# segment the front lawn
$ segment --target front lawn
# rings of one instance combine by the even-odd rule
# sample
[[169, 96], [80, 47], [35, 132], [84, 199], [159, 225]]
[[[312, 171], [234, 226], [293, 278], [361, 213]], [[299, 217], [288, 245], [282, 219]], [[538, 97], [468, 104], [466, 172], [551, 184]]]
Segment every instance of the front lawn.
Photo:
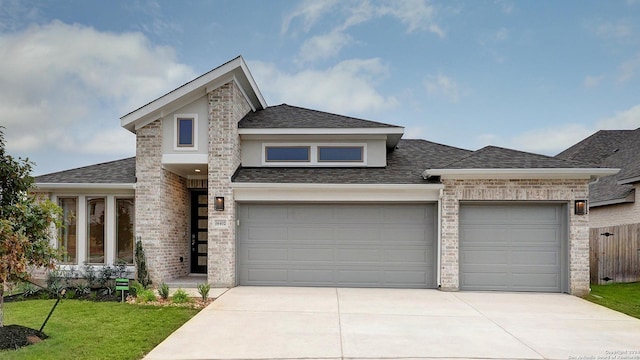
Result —
[[585, 299], [598, 304], [640, 319], [640, 282], [635, 283], [625, 283], [601, 285], [591, 285], [591, 293], [585, 297]]
[[[140, 359], [175, 330], [196, 314], [199, 310], [183, 307], [167, 307], [144, 306], [110, 302], [95, 302], [75, 300], [62, 300], [59, 304], [43, 331], [49, 338], [39, 343], [16, 350], [0, 351], [0, 358], [7, 359]], [[5, 325], [16, 324], [26, 326], [38, 330], [55, 302], [55, 300], [30, 300], [5, 303]]]

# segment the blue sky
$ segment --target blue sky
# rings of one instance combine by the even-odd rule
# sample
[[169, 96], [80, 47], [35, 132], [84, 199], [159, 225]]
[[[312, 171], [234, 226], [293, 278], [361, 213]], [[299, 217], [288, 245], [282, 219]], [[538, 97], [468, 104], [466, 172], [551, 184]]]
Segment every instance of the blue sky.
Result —
[[489, 144], [553, 155], [600, 129], [634, 129], [640, 127], [640, 1], [423, 1], [419, 0], [373, 1], [52, 1], [0, 0], [0, 125], [4, 126], [9, 153], [36, 161], [36, 175], [135, 155], [135, 136], [120, 128], [119, 117], [238, 55], [243, 56], [269, 105], [289, 104], [405, 126], [405, 138], [418, 138], [474, 150]]

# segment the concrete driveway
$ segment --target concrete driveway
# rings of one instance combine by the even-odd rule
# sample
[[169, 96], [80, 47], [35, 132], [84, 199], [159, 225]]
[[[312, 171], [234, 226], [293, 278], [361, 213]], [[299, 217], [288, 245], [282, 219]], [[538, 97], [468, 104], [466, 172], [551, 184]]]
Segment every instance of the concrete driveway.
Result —
[[524, 359], [568, 359], [588, 356], [592, 359], [640, 359], [640, 320], [565, 294], [516, 293], [442, 292], [435, 290], [255, 287], [237, 287], [231, 289], [184, 325], [148, 354], [147, 359], [425, 359], [433, 358]]

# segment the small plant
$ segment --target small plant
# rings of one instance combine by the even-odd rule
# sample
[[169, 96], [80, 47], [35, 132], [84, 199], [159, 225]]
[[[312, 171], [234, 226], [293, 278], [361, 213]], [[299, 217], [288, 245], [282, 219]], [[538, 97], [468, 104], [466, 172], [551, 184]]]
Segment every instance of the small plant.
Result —
[[53, 270], [47, 274], [46, 282], [47, 288], [48, 289], [53, 291], [56, 290], [60, 289], [62, 287], [60, 279], [62, 278], [62, 274], [61, 271], [57, 270]]
[[134, 297], [136, 297], [145, 290], [144, 286], [138, 282], [137, 281], [133, 281], [130, 285], [129, 290], [130, 295]]
[[36, 286], [30, 283], [26, 282], [24, 282], [21, 287], [22, 287], [22, 292], [24, 297], [30, 297], [36, 295], [36, 294], [39, 290]]
[[173, 302], [177, 304], [185, 303], [189, 301], [188, 295], [184, 290], [179, 288], [174, 294], [172, 298]]
[[79, 296], [85, 296], [90, 294], [91, 293], [91, 289], [86, 282], [77, 282], [75, 288], [76, 294]]
[[121, 260], [120, 260], [114, 265], [113, 270], [113, 275], [117, 278], [125, 278], [127, 274], [126, 263], [125, 261]]
[[91, 265], [85, 263], [83, 266], [83, 272], [82, 277], [84, 277], [89, 287], [92, 288], [96, 287], [97, 283], [97, 276], [95, 268]]
[[76, 298], [77, 293], [76, 290], [72, 289], [68, 289], [64, 295], [64, 298], [68, 299], [72, 299]]
[[163, 300], [167, 300], [169, 296], [169, 286], [165, 283], [163, 282], [158, 289], [158, 292], [160, 296]]
[[70, 267], [69, 269], [65, 271], [61, 271], [62, 275], [63, 282], [65, 287], [69, 288], [73, 287], [73, 284], [76, 277], [76, 271], [75, 267]]
[[198, 293], [202, 296], [202, 301], [205, 302], [207, 301], [208, 295], [210, 291], [211, 286], [207, 283], [197, 284]]
[[142, 245], [142, 240], [137, 240], [135, 248], [135, 257], [136, 273], [137, 281], [143, 285], [146, 289], [151, 283], [151, 281], [147, 269], [146, 262], [146, 258], [143, 246]]
[[136, 302], [140, 303], [144, 303], [156, 301], [158, 299], [157, 298], [153, 290], [149, 289], [145, 289], [140, 292], [137, 293]]
[[107, 288], [112, 277], [114, 273], [114, 269], [109, 265], [105, 265], [99, 270], [98, 277], [98, 282], [100, 286], [100, 287]]

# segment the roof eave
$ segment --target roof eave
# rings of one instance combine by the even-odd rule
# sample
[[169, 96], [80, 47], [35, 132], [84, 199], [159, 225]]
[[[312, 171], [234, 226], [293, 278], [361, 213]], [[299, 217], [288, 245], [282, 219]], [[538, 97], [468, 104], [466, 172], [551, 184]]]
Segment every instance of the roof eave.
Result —
[[632, 177], [624, 179], [618, 180], [617, 183], [619, 185], [632, 184], [640, 182], [640, 176], [634, 176], [636, 177]]
[[423, 172], [422, 176], [426, 179], [433, 176], [439, 176], [444, 179], [450, 178], [461, 179], [592, 179], [615, 174], [621, 169], [607, 168], [511, 168], [506, 169], [490, 168], [484, 168], [482, 169], [428, 169]]
[[635, 191], [630, 191], [625, 197], [621, 198], [598, 201], [590, 202], [589, 204], [589, 208], [601, 207], [602, 206], [615, 205], [627, 203], [634, 203], [635, 201]]
[[135, 183], [35, 183], [36, 190], [74, 190], [78, 189], [93, 190], [99, 189], [110, 190], [135, 190]]
[[156, 119], [164, 116], [176, 110], [175, 108], [181, 106], [172, 106], [172, 104], [182, 103], [179, 100], [184, 99], [193, 101], [214, 89], [234, 80], [239, 87], [247, 101], [253, 110], [266, 108], [267, 104], [249, 70], [243, 58], [240, 56], [185, 84], [141, 107], [121, 117], [121, 126], [134, 133], [141, 123], [145, 124]]

